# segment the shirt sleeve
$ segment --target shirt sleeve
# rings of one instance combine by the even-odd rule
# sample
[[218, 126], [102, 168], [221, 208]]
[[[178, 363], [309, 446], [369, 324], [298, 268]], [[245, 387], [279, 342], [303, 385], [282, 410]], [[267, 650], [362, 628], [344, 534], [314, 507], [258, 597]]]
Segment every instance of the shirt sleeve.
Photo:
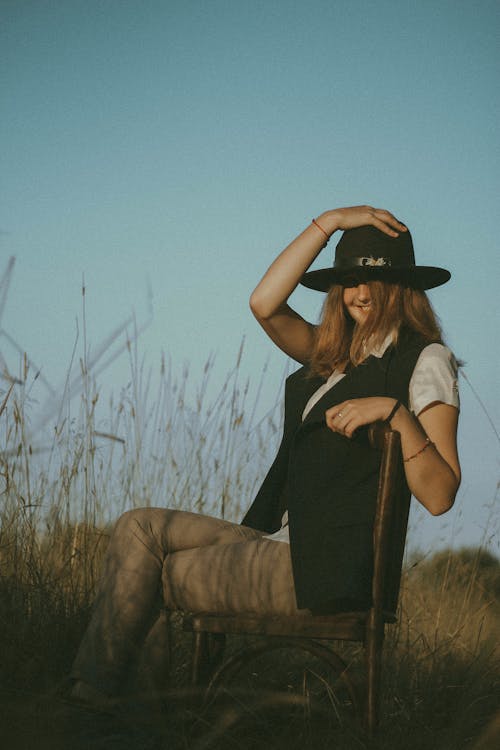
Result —
[[444, 345], [438, 343], [434, 343], [425, 347], [421, 352], [416, 364], [409, 385], [409, 408], [417, 415], [428, 405], [437, 401], [460, 408], [458, 385], [458, 367], [453, 353]]

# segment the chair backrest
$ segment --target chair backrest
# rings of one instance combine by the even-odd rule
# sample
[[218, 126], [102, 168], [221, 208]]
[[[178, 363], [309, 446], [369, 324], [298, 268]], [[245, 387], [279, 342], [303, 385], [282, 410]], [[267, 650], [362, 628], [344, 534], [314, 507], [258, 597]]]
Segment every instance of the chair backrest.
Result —
[[396, 615], [410, 503], [410, 493], [405, 481], [401, 450], [400, 434], [381, 421], [370, 426], [369, 431], [370, 441], [374, 447], [382, 450], [382, 454], [373, 537], [374, 541], [374, 564], [372, 590], [372, 606], [386, 622], [395, 622]]

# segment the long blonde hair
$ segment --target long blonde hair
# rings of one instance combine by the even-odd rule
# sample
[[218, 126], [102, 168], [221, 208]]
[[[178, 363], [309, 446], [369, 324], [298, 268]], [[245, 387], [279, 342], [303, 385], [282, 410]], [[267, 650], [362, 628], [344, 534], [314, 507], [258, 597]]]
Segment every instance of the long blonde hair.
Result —
[[421, 335], [427, 343], [442, 342], [442, 334], [438, 320], [424, 291], [410, 288], [398, 283], [392, 283], [376, 280], [367, 282], [371, 296], [371, 308], [364, 325], [359, 325], [350, 318], [343, 303], [343, 288], [340, 284], [333, 286], [328, 293], [322, 309], [321, 321], [316, 329], [310, 368], [311, 374], [328, 377], [335, 368], [343, 368], [349, 363], [355, 366], [366, 360], [368, 340], [372, 349], [381, 346], [388, 335], [393, 334], [395, 344], [401, 331], [405, 327]]

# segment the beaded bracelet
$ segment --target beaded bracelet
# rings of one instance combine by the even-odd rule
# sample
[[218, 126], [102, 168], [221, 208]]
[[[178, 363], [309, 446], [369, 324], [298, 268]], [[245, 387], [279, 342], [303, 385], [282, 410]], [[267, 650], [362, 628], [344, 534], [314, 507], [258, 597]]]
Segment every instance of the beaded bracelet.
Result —
[[330, 239], [330, 235], [322, 228], [316, 220], [316, 219], [313, 218], [312, 220], [312, 224], [313, 224], [324, 234], [328, 241]]
[[415, 453], [412, 455], [408, 457], [403, 459], [404, 463], [408, 462], [415, 458], [425, 451], [429, 446], [434, 446], [435, 448], [435, 445], [427, 436], [425, 442], [424, 446]]

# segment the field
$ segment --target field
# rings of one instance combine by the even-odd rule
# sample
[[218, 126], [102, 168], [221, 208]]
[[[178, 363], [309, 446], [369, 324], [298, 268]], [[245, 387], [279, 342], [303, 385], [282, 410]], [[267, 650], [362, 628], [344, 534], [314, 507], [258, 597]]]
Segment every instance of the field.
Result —
[[[130, 383], [104, 405], [92, 372], [97, 363], [82, 356], [76, 378], [68, 376], [66, 397], [53, 398], [25, 357], [16, 378], [5, 379], [0, 398], [0, 478], [1, 482], [0, 541], [0, 704], [2, 747], [14, 750], [33, 747], [149, 749], [258, 748], [390, 748], [455, 750], [497, 748], [499, 726], [488, 739], [485, 733], [500, 704], [500, 662], [497, 642], [500, 622], [500, 562], [485, 549], [442, 550], [428, 557], [412, 553], [404, 572], [399, 622], [388, 630], [385, 652], [382, 721], [378, 738], [371, 745], [354, 722], [345, 698], [311, 662], [289, 654], [265, 658], [236, 686], [233, 703], [205, 713], [195, 707], [189, 688], [189, 635], [182, 632], [178, 619], [172, 620], [173, 662], [162, 684], [153, 691], [144, 673], [120, 716], [112, 718], [76, 710], [65, 700], [64, 682], [86, 623], [112, 521], [126, 508], [148, 504], [190, 509], [238, 520], [278, 442], [280, 416], [275, 411], [257, 421], [259, 393], [242, 380], [241, 356], [218, 390], [211, 381], [213, 363], [209, 361], [196, 384], [186, 368], [177, 376], [164, 360], [157, 373], [144, 375], [133, 340], [126, 344], [131, 365]], [[355, 669], [363, 669], [356, 648], [345, 653]]]

